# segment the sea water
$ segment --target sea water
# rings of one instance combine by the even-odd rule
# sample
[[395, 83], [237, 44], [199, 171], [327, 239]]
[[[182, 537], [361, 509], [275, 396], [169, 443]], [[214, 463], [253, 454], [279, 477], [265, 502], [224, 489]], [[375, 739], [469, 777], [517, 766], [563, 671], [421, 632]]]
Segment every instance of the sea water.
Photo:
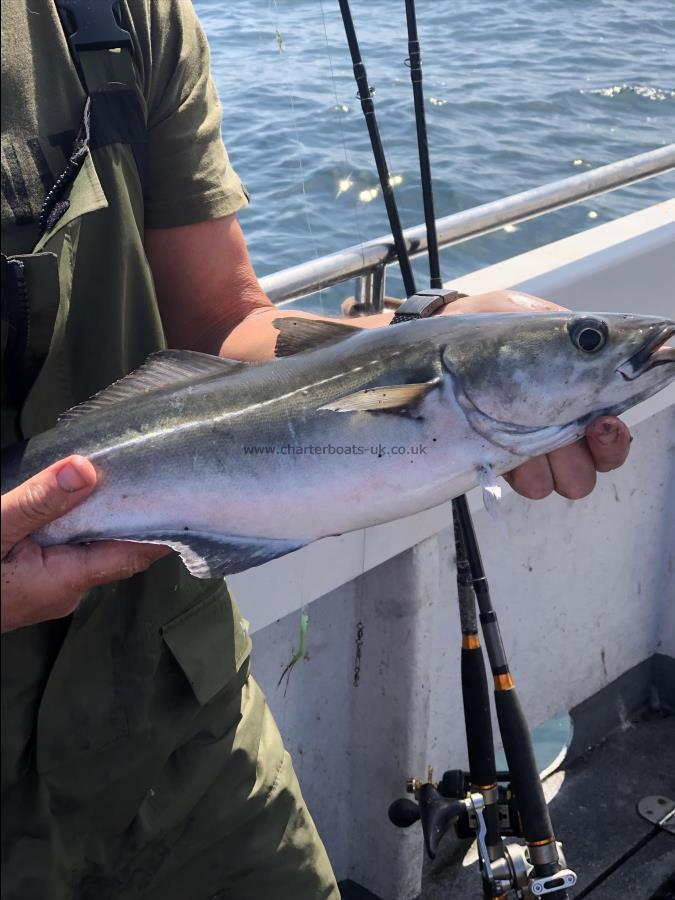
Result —
[[[424, 70], [424, 84], [437, 216], [442, 216], [562, 178], [675, 141], [675, 3], [654, 0], [416, 0]], [[251, 194], [251, 206], [240, 214], [256, 270], [263, 275], [389, 232], [336, 0], [194, 0], [212, 50], [212, 68], [223, 105], [223, 133], [232, 161]], [[407, 49], [404, 0], [352, 0], [352, 10], [375, 101], [385, 149], [405, 227], [423, 222]], [[675, 176], [670, 173], [443, 251], [443, 276], [449, 279], [675, 195]], [[344, 285], [303, 304], [335, 312], [353, 285]], [[387, 292], [400, 295], [400, 280], [391, 267]], [[421, 284], [425, 279], [425, 259], [414, 262]]]

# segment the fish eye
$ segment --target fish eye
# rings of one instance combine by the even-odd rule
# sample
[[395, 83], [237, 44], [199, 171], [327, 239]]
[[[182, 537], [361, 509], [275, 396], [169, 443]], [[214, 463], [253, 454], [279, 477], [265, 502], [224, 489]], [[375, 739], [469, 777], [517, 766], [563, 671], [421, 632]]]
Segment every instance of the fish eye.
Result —
[[592, 317], [576, 317], [570, 320], [568, 327], [569, 336], [575, 347], [585, 353], [596, 353], [605, 346], [608, 336], [608, 329], [606, 324], [603, 320]]

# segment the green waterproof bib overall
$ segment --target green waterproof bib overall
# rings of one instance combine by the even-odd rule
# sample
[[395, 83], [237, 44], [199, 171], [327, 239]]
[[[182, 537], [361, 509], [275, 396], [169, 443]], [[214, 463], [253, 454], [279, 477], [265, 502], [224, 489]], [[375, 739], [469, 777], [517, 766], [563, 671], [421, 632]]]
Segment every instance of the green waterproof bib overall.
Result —
[[[260, 690], [248, 673], [250, 645], [247, 627], [223, 582], [193, 579], [174, 555], [134, 578], [92, 591], [70, 618], [11, 631], [2, 638], [2, 831], [3, 897], [9, 900], [204, 900], [214, 898], [319, 900], [339, 896], [327, 857], [302, 799], [292, 767]], [[83, 123], [64, 178], [49, 195], [42, 212], [43, 232], [31, 254], [11, 254], [3, 260], [3, 280], [12, 301], [3, 312], [3, 446], [50, 428], [60, 413], [132, 369], [165, 343], [151, 275], [143, 250], [145, 105], [129, 51], [101, 49], [79, 53], [84, 90], [73, 100], [84, 108]], [[115, 304], [97, 304], [97, 277], [110, 255], [115, 259]], [[70, 89], [78, 92], [71, 72]]]

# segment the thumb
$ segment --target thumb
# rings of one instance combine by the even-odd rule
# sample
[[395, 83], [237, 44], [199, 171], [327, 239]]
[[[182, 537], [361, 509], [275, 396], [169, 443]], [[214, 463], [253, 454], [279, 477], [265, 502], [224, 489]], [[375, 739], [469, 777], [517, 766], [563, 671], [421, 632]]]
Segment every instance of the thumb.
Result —
[[57, 519], [86, 499], [96, 485], [97, 475], [92, 463], [82, 456], [71, 456], [52, 465], [2, 496], [2, 527], [1, 552], [2, 558], [20, 541], [43, 526]]

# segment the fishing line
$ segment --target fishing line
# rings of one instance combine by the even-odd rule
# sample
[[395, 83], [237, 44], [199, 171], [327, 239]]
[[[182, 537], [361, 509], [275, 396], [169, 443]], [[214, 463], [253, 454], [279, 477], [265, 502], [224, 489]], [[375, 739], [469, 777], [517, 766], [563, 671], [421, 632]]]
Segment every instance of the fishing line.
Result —
[[[316, 239], [311, 225], [309, 200], [306, 188], [306, 182], [302, 150], [302, 145], [298, 123], [298, 118], [294, 102], [295, 83], [286, 78], [286, 85], [291, 112], [292, 127], [295, 134], [295, 143], [301, 182], [302, 195], [302, 205], [307, 228], [316, 258], [320, 256]], [[280, 14], [277, 0], [272, 0], [275, 13], [275, 39], [277, 43], [279, 56], [284, 56], [286, 52], [282, 32], [280, 26]], [[324, 311], [324, 299], [323, 290], [319, 288], [319, 298], [322, 311]], [[290, 65], [287, 61], [284, 65]]]
[[[334, 70], [328, 35], [324, 5], [322, 0], [320, 0], [320, 5], [326, 50], [329, 66], [330, 74], [338, 115], [338, 122], [344, 157], [346, 167], [345, 171], [349, 170], [350, 166], [347, 149], [347, 144], [342, 120], [339, 115], [341, 104], [337, 90], [337, 83]], [[363, 232], [361, 227], [360, 214], [356, 198], [352, 206], [355, 228], [359, 241], [359, 246], [363, 248], [364, 241]], [[362, 262], [365, 268], [365, 253], [362, 248]]]

